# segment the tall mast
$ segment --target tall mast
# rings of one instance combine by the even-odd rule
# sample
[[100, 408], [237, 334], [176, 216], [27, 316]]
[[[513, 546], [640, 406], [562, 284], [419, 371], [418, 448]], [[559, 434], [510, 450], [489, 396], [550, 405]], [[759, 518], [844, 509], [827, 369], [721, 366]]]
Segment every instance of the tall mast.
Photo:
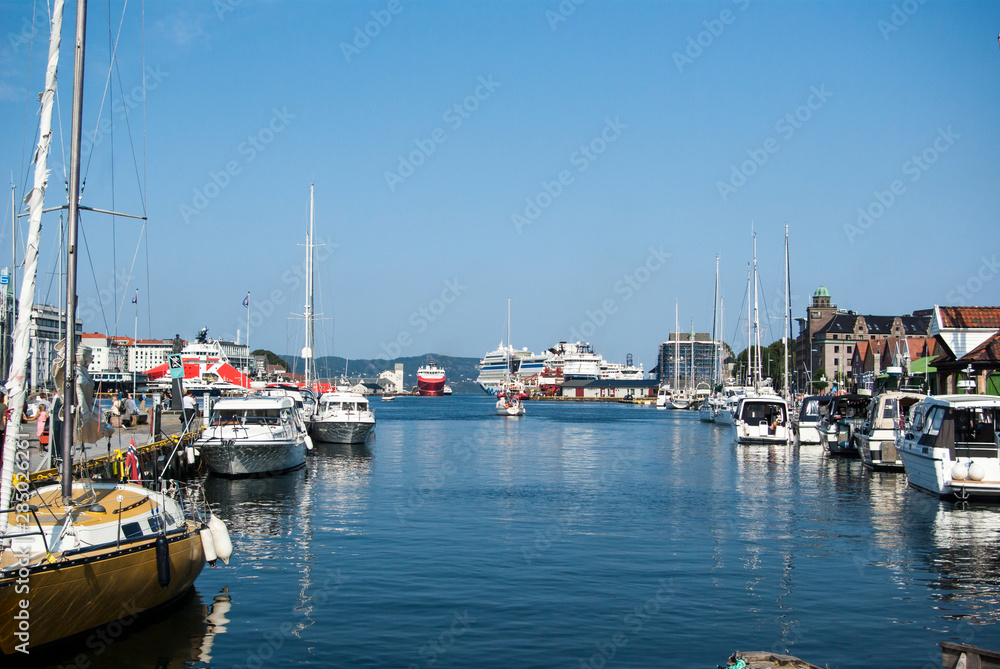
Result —
[[313, 357], [314, 337], [313, 310], [313, 245], [314, 223], [314, 184], [310, 183], [310, 223], [306, 246], [307, 250], [306, 265], [306, 285], [307, 299], [305, 307], [306, 341], [302, 354], [305, 364], [305, 382], [307, 389], [312, 382], [315, 362]]
[[510, 298], [507, 298], [507, 344], [506, 348], [507, 362], [507, 371], [509, 375], [511, 372], [511, 355], [512, 351], [510, 343]]
[[714, 395], [717, 378], [717, 373], [719, 353], [716, 341], [716, 328], [718, 321], [718, 302], [719, 298], [718, 294], [719, 282], [719, 256], [716, 256], [716, 263], [715, 293], [713, 303], [713, 317], [712, 336], [713, 358], [711, 391], [710, 394]]
[[62, 456], [63, 460], [62, 483], [63, 504], [69, 505], [71, 501], [72, 483], [72, 452], [75, 418], [75, 378], [76, 344], [75, 340], [77, 259], [78, 253], [77, 242], [78, 230], [83, 96], [86, 25], [86, 0], [78, 0], [75, 46], [70, 158], [68, 218], [65, 349], [65, 381], [63, 390], [64, 416], [62, 435]]
[[679, 333], [678, 310], [678, 302], [675, 298], [675, 345], [674, 368], [674, 381], [673, 392], [676, 393], [678, 388], [678, 373], [680, 361], [679, 358]]
[[790, 325], [791, 327], [790, 304], [789, 252], [788, 243], [788, 227], [786, 224], [785, 229], [785, 305], [784, 328], [784, 381], [783, 386], [784, 396], [786, 400], [790, 400], [789, 369], [789, 348], [791, 340]]
[[[0, 479], [0, 508], [10, 508], [13, 489], [14, 464], [18, 445], [21, 418], [25, 397], [25, 381], [28, 351], [31, 306], [34, 300], [38, 245], [41, 226], [41, 218], [48, 175], [47, 160], [52, 137], [51, 122], [55, 91], [64, 2], [57, 0], [53, 6], [47, 70], [44, 90], [41, 97], [38, 146], [34, 158], [34, 186], [26, 198], [29, 210], [29, 228], [24, 260], [24, 277], [19, 298], [20, 308], [14, 307], [17, 318], [12, 315], [11, 355], [9, 372], [7, 376], [9, 419], [4, 443]], [[0, 519], [0, 531], [7, 530], [8, 514], [1, 514]], [[74, 119], [77, 142], [75, 146], [79, 150], [79, 130], [76, 117]], [[12, 256], [11, 284], [14, 284], [16, 273]], [[74, 86], [74, 110], [77, 90]], [[72, 429], [66, 429], [63, 433], [72, 434]], [[82, 84], [82, 62], [80, 78]], [[78, 31], [78, 41], [82, 40]], [[16, 251], [16, 242], [12, 242]]]
[[751, 321], [749, 299], [751, 287], [751, 264], [748, 262], [747, 287], [748, 310], [747, 315], [747, 340], [748, 344], [747, 349], [747, 367], [744, 379], [745, 385], [749, 386], [751, 381], [753, 364], [752, 334], [752, 325]]
[[761, 379], [761, 360], [758, 303], [757, 261], [756, 252], [756, 234], [754, 231], [753, 240], [753, 283], [754, 305], [753, 313], [754, 317], [753, 331], [754, 333], [754, 346], [756, 347], [757, 353], [754, 369], [754, 385], [755, 389], [759, 387]]

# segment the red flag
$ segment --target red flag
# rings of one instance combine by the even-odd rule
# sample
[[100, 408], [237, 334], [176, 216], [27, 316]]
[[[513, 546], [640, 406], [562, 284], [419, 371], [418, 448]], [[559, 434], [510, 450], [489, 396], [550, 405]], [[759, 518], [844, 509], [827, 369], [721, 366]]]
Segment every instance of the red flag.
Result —
[[139, 467], [139, 463], [135, 446], [134, 435], [130, 440], [130, 444], [127, 453], [125, 464], [125, 472], [127, 473], [129, 481], [139, 481], [141, 477]]

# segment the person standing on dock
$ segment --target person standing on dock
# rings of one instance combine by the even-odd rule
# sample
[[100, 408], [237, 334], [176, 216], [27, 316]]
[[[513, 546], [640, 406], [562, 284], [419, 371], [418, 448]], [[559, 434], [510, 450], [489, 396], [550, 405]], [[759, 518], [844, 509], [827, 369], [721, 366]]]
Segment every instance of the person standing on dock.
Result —
[[47, 406], [44, 402], [39, 404], [38, 412], [36, 418], [36, 433], [39, 443], [39, 449], [44, 452], [48, 447], [50, 435], [49, 430], [49, 415], [47, 410]]
[[189, 389], [185, 393], [182, 399], [182, 404], [185, 426], [190, 425], [193, 421], [197, 413], [198, 408], [197, 403]]

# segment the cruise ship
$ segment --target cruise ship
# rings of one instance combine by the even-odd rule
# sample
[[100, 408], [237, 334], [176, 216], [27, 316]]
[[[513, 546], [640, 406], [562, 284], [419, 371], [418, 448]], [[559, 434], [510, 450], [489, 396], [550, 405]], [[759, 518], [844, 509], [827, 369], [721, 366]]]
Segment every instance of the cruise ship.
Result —
[[417, 386], [419, 395], [424, 396], [440, 396], [444, 394], [444, 390], [446, 378], [445, 370], [436, 366], [437, 365], [432, 362], [417, 369]]
[[574, 343], [560, 342], [554, 347], [549, 350], [550, 355], [547, 361], [547, 366], [553, 370], [561, 370], [562, 376], [565, 380], [582, 379], [591, 379], [595, 380], [601, 378], [601, 366], [603, 362], [603, 357], [595, 353], [589, 342], [579, 342]]
[[547, 357], [543, 354], [537, 355], [525, 349], [516, 350], [512, 347], [506, 346], [501, 342], [497, 349], [486, 354], [479, 364], [480, 373], [476, 381], [486, 392], [496, 395], [508, 371], [508, 360], [510, 360], [510, 370], [528, 389], [537, 386], [538, 377], [545, 370]]

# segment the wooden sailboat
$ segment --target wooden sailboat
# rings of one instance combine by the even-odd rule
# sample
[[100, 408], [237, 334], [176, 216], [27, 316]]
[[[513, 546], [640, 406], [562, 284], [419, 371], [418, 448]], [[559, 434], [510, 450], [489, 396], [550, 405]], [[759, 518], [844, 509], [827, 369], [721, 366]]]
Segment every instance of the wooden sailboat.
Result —
[[[0, 653], [29, 653], [33, 648], [162, 606], [187, 592], [208, 561], [228, 558], [232, 548], [224, 524], [211, 514], [200, 486], [164, 480], [162, 471], [153, 488], [142, 486], [138, 460], [129, 468], [131, 483], [72, 481], [72, 454], [75, 441], [93, 442], [105, 433], [105, 425], [93, 407], [93, 384], [85, 372], [90, 361], [88, 347], [78, 347], [72, 335], [65, 340], [61, 369], [56, 369], [64, 400], [63, 416], [70, 417], [62, 434], [62, 482], [36, 487], [27, 479], [27, 450], [18, 443], [18, 425], [24, 400], [30, 306], [34, 296], [41, 211], [47, 171], [46, 167], [63, 1], [57, 0], [53, 8], [52, 34], [35, 172], [35, 186], [29, 198], [29, 234], [9, 381], [12, 418], [7, 430], [0, 481]], [[78, 1], [77, 12], [69, 201], [66, 332], [75, 332], [76, 265], [86, 0]]]

